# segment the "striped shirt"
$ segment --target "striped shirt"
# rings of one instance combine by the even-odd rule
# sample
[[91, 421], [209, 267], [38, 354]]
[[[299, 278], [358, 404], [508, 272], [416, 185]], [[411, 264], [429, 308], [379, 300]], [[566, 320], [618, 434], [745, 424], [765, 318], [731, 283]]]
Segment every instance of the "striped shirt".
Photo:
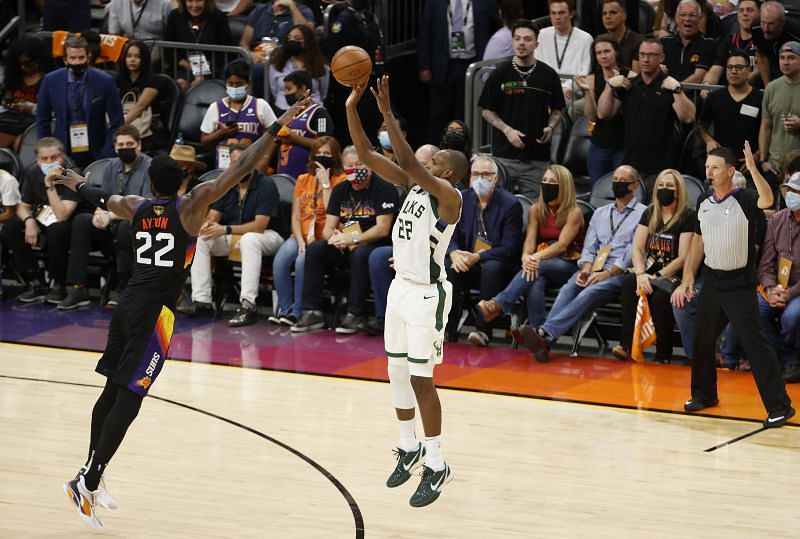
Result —
[[755, 190], [737, 188], [720, 200], [713, 195], [707, 197], [700, 204], [698, 210], [698, 224], [695, 232], [703, 236], [706, 266], [714, 270], [731, 271], [755, 266], [757, 261], [756, 245], [760, 243], [757, 236], [759, 231], [763, 231], [764, 213], [757, 205], [758, 195]]

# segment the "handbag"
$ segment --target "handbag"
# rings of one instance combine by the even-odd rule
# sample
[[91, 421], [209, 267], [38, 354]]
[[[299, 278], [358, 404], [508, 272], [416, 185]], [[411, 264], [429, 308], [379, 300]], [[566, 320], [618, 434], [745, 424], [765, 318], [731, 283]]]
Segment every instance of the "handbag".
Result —
[[[150, 106], [146, 107], [138, 117], [129, 123], [138, 129], [141, 138], [146, 138], [152, 135], [152, 131], [151, 127], [152, 121], [152, 110]], [[135, 105], [138, 100], [138, 97], [135, 92], [131, 90], [125, 93], [121, 100], [123, 113], [126, 117], [130, 111]]]
[[681, 284], [681, 278], [676, 275], [669, 277], [661, 277], [656, 279], [651, 282], [651, 285], [655, 288], [657, 288], [670, 295], [674, 292], [677, 287]]

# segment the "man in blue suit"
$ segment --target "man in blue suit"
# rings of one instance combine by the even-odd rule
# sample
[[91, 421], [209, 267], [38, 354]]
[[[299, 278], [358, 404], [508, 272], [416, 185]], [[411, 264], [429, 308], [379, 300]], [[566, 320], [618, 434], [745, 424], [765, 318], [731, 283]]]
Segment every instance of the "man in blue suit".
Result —
[[429, 0], [424, 3], [420, 18], [418, 40], [418, 61], [419, 77], [422, 82], [430, 84], [430, 115], [427, 132], [427, 142], [437, 143], [446, 124], [453, 119], [464, 119], [464, 86], [466, 70], [470, 63], [480, 60], [490, 36], [492, 23], [498, 18], [498, 0]]
[[[37, 112], [37, 134], [40, 139], [49, 136], [55, 136], [64, 144], [67, 154], [82, 168], [100, 158], [115, 156], [112, 134], [124, 121], [120, 98], [113, 76], [100, 70], [89, 67], [90, 58], [88, 42], [83, 38], [69, 37], [64, 44], [66, 67], [53, 71], [45, 76], [39, 90]], [[51, 119], [56, 122], [51, 129]]]

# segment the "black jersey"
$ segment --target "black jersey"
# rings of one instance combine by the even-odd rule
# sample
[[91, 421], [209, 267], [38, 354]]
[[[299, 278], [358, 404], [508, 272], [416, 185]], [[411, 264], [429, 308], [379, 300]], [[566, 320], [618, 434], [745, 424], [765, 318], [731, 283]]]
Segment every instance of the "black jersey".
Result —
[[164, 305], [173, 306], [181, 292], [194, 256], [196, 245], [196, 237], [189, 234], [184, 228], [180, 220], [179, 213], [181, 198], [177, 197], [170, 199], [145, 199], [136, 211], [132, 220], [131, 231], [135, 255], [133, 273], [127, 287], [155, 293]]

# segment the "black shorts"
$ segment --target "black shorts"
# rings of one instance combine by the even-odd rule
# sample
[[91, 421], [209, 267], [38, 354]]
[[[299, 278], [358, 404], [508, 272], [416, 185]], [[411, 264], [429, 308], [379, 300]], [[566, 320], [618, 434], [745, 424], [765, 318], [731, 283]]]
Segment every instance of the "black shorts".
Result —
[[106, 350], [96, 366], [97, 372], [107, 377], [114, 383], [124, 387], [144, 397], [160, 372], [169, 349], [174, 327], [174, 313], [170, 308], [144, 295], [136, 294], [132, 293], [122, 295], [111, 320]]

